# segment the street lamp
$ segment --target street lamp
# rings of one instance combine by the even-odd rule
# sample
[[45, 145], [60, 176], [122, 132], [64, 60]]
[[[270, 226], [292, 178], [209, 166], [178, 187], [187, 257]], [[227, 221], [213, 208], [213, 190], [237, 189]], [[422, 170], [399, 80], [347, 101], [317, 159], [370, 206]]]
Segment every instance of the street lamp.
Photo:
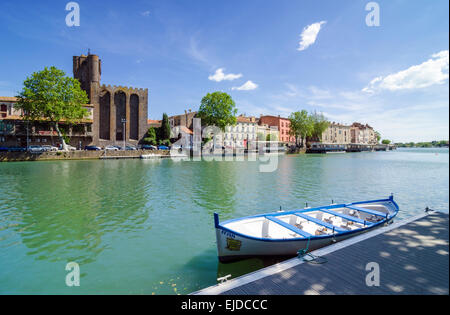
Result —
[[27, 152], [29, 149], [29, 120], [27, 120], [26, 125], [26, 130], [27, 140], [26, 138]]
[[126, 118], [122, 118], [122, 120], [121, 120], [123, 124], [123, 134], [122, 132], [123, 138], [123, 150], [126, 150], [126, 122], [127, 122]]

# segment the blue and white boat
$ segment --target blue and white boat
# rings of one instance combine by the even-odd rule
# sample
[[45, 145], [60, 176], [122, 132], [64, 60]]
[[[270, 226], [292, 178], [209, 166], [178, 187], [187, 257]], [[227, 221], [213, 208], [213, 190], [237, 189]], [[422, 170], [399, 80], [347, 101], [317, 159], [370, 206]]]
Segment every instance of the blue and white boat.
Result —
[[214, 216], [218, 255], [220, 261], [225, 262], [253, 257], [272, 256], [295, 256], [300, 251], [311, 251], [354, 236], [364, 233], [390, 223], [400, 210], [392, 195], [386, 199], [356, 202], [345, 204], [332, 204], [328, 206], [289, 211], [281, 211], [229, 220], [224, 222], [219, 222], [219, 216], [216, 212]]

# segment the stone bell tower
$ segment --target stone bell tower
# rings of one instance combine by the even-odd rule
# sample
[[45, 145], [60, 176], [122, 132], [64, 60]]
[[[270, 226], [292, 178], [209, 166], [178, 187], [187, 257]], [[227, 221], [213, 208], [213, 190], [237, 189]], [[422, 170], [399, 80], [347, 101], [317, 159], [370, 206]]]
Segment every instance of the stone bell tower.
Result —
[[93, 55], [89, 53], [88, 56], [82, 55], [73, 57], [73, 71], [74, 77], [80, 81], [82, 90], [85, 90], [89, 98], [91, 104], [99, 104], [99, 94], [101, 75], [101, 61], [97, 55]]

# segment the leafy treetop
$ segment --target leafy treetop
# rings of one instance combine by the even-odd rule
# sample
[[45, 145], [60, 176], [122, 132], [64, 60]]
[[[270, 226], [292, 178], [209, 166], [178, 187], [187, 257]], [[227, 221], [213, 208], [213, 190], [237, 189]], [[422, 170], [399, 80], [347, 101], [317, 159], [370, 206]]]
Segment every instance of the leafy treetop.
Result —
[[227, 93], [221, 92], [215, 92], [213, 93], [209, 93], [202, 99], [200, 107], [198, 113], [198, 117], [202, 119], [202, 125], [209, 126], [215, 126], [219, 127], [223, 132], [226, 126], [236, 124], [236, 117], [237, 111], [235, 103], [231, 97]]

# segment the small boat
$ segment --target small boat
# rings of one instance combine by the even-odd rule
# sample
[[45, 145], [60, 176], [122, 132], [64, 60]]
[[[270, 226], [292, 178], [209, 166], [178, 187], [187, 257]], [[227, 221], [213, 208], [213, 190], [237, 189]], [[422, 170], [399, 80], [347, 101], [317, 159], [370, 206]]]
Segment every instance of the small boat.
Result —
[[254, 257], [275, 256], [296, 256], [299, 251], [305, 252], [314, 250], [334, 243], [372, 230], [390, 223], [400, 210], [392, 195], [386, 199], [356, 202], [347, 204], [332, 204], [328, 206], [289, 211], [280, 211], [272, 213], [251, 216], [219, 222], [219, 215], [214, 212], [218, 257], [221, 262], [226, 262]]

